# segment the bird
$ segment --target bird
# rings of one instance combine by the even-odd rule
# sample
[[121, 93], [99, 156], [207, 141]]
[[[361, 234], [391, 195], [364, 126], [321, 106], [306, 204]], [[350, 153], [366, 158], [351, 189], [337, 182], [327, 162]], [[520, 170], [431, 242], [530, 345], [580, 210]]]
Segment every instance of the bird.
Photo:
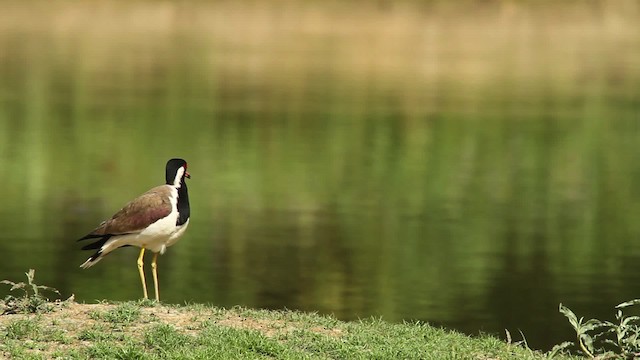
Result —
[[187, 162], [179, 158], [169, 159], [166, 165], [166, 184], [155, 187], [129, 202], [110, 218], [104, 221], [92, 231], [76, 241], [92, 240], [93, 242], [84, 246], [82, 250], [98, 250], [79, 266], [86, 269], [96, 264], [111, 252], [121, 247], [132, 246], [141, 248], [137, 261], [137, 266], [142, 284], [144, 299], [148, 299], [148, 295], [144, 270], [144, 258], [145, 250], [153, 251], [153, 258], [151, 264], [155, 293], [155, 300], [159, 302], [157, 263], [158, 254], [164, 254], [167, 248], [175, 244], [184, 233], [189, 223], [190, 217], [190, 210], [188, 192], [185, 178], [190, 178], [187, 168]]

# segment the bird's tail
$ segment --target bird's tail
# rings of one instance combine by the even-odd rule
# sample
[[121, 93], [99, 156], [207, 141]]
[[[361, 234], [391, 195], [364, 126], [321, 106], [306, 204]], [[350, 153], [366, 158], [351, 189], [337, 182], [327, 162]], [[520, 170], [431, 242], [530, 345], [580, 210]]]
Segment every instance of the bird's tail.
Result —
[[[136, 234], [123, 234], [115, 235], [111, 234], [102, 235], [98, 240], [83, 247], [82, 249], [85, 250], [97, 249], [97, 251], [83, 263], [79, 266], [84, 269], [88, 268], [99, 262], [104, 257], [117, 248], [122, 247], [131, 246], [129, 241], [137, 236]], [[93, 236], [94, 240], [98, 236]], [[83, 240], [89, 237], [86, 237], [80, 240]]]
[[89, 239], [94, 239], [98, 238], [98, 240], [91, 243], [82, 247], [82, 250], [99, 249], [86, 261], [79, 266], [84, 269], [85, 269], [90, 267], [100, 261], [103, 256], [103, 251], [107, 242], [113, 235], [109, 234], [103, 235], [94, 235], [90, 234], [78, 240], [79, 241]]
[[85, 269], [90, 267], [94, 265], [99, 262], [102, 258], [102, 252], [103, 251], [99, 250], [85, 261], [84, 263], [79, 266], [84, 269]]

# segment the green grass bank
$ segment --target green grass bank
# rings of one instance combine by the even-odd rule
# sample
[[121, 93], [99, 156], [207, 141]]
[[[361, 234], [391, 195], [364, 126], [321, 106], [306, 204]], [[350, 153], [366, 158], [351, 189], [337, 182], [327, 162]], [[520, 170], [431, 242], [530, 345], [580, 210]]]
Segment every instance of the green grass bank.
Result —
[[81, 304], [71, 301], [56, 304], [53, 311], [36, 314], [6, 314], [0, 316], [0, 357], [11, 359], [280, 359], [545, 359], [548, 355], [532, 351], [520, 345], [507, 343], [494, 337], [484, 336], [473, 337], [419, 323], [394, 324], [376, 319], [351, 322], [343, 322], [331, 317], [291, 311], [252, 310], [243, 308], [222, 309], [206, 305], [175, 306], [140, 302]]

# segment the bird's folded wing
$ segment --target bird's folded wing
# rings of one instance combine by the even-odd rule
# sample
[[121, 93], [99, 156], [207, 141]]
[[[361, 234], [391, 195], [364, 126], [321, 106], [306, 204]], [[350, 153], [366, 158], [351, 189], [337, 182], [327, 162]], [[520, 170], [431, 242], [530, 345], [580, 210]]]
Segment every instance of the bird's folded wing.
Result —
[[167, 184], [153, 188], [127, 204], [109, 219], [105, 221], [90, 233], [80, 240], [99, 237], [109, 234], [115, 235], [140, 232], [151, 224], [169, 215], [173, 209], [170, 201], [171, 189]]

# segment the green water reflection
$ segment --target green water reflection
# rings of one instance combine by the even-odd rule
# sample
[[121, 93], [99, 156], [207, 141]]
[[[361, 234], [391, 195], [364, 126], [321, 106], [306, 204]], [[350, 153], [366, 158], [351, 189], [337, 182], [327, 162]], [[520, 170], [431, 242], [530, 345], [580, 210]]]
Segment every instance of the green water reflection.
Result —
[[[624, 53], [607, 41], [621, 34], [586, 30], [586, 36], [558, 28], [549, 45], [542, 34], [526, 38], [524, 54], [512, 51], [519, 37], [485, 19], [462, 18], [458, 28], [434, 18], [406, 14], [405, 22], [395, 24], [393, 14], [370, 8], [356, 21], [366, 34], [350, 33], [340, 13], [323, 12], [338, 23], [316, 19], [315, 10], [295, 6], [287, 11], [308, 20], [303, 26], [285, 11], [282, 18], [258, 6], [204, 5], [184, 6], [151, 4], [94, 9], [89, 5], [65, 5], [39, 12], [27, 6], [11, 8], [11, 19], [35, 15], [42, 25], [6, 20], [0, 39], [0, 199], [0, 278], [20, 279], [27, 268], [36, 268], [38, 280], [82, 301], [136, 299], [141, 295], [133, 248], [119, 250], [88, 271], [77, 268], [90, 255], [73, 242], [133, 197], [162, 182], [165, 160], [176, 155], [189, 160], [192, 219], [186, 236], [159, 260], [162, 298], [169, 303], [204, 302], [227, 307], [238, 305], [332, 313], [345, 320], [378, 315], [390, 321], [423, 320], [472, 333], [523, 329], [531, 346], [542, 348], [569, 338], [570, 330], [556, 310], [559, 301], [590, 316], [608, 316], [613, 305], [639, 296], [640, 264], [640, 115], [640, 48], [626, 48]], [[245, 10], [249, 25], [234, 37], [224, 28], [242, 22], [233, 14]], [[502, 41], [503, 48], [481, 54], [466, 34], [487, 45]], [[577, 40], [575, 58], [567, 59], [558, 40]], [[139, 23], [120, 15], [149, 11], [159, 17]], [[425, 34], [423, 25], [437, 30], [428, 44], [416, 46]], [[474, 21], [490, 27], [477, 35]], [[379, 41], [367, 48], [367, 31]], [[290, 43], [273, 41], [277, 36], [298, 39]], [[639, 40], [632, 31], [623, 39]], [[573, 19], [584, 26], [592, 19]], [[214, 23], [221, 12], [229, 17]], [[352, 45], [366, 53], [349, 52]], [[384, 34], [397, 34], [385, 43]]]

